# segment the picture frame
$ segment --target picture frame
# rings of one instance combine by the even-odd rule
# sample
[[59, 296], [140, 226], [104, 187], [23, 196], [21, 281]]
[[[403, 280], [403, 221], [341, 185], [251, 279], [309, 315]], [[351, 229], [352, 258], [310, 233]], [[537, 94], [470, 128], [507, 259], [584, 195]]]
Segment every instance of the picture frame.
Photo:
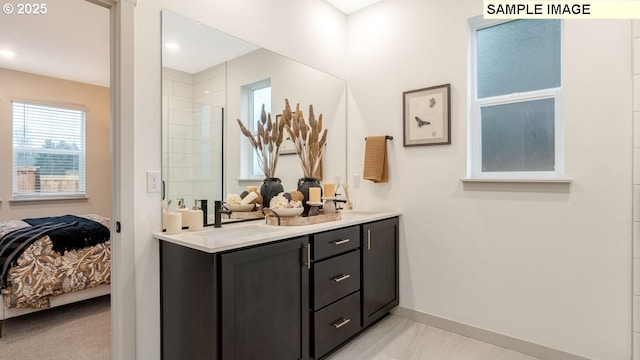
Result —
[[[285, 133], [283, 137], [283, 140], [280, 146], [280, 149], [279, 154], [282, 155], [289, 155], [296, 154], [297, 152], [294, 144], [287, 132], [285, 130]], [[275, 125], [278, 126], [278, 124], [282, 115], [278, 114], [276, 117]]]
[[403, 147], [449, 144], [451, 144], [451, 134], [450, 127], [451, 123], [450, 104], [450, 83], [430, 87], [403, 92]]

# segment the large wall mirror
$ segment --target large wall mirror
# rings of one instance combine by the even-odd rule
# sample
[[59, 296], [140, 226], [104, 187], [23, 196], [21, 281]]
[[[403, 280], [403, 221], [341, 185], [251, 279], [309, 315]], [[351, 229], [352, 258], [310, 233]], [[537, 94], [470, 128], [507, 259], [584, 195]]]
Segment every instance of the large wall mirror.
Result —
[[[328, 138], [322, 172], [324, 181], [334, 182], [337, 176], [346, 177], [346, 81], [242, 40], [167, 10], [162, 11], [162, 176], [164, 183], [164, 199], [172, 200], [172, 208], [178, 198], [183, 198], [188, 207], [193, 206], [195, 200], [206, 199], [211, 203], [215, 200], [224, 200], [228, 193], [240, 193], [249, 185], [259, 185], [264, 177], [251, 164], [252, 149], [240, 131], [235, 119], [240, 119], [246, 124], [250, 112], [255, 110], [251, 102], [251, 92], [267, 85], [270, 89], [270, 103], [264, 104], [274, 118], [283, 111], [285, 97], [295, 106], [298, 102], [307, 117], [309, 104], [313, 105], [316, 115], [323, 114], [324, 127], [328, 129]], [[281, 154], [276, 172], [286, 191], [296, 189], [297, 179], [302, 176], [297, 154]]]

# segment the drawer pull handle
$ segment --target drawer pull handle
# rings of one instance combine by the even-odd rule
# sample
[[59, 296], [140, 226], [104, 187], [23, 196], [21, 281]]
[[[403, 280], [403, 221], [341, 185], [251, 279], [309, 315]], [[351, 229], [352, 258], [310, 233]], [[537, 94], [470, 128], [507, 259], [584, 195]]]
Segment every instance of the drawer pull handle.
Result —
[[347, 324], [352, 320], [348, 318], [343, 318], [337, 322], [332, 324], [332, 325], [337, 329]]
[[332, 243], [336, 245], [339, 245], [344, 244], [350, 242], [350, 239], [347, 238], [347, 239], [333, 241]]
[[332, 278], [335, 282], [339, 282], [347, 279], [351, 276], [348, 274], [344, 274], [337, 276], [333, 278]]

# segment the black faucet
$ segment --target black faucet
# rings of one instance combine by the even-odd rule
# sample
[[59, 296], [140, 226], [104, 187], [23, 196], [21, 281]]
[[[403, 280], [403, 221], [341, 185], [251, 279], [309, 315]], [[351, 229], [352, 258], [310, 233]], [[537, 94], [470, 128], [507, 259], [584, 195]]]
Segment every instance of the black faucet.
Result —
[[223, 204], [222, 201], [215, 201], [214, 204], [214, 228], [221, 228], [221, 214], [231, 214], [231, 211], [225, 208], [223, 208]]
[[208, 224], [208, 200], [204, 199], [200, 200], [196, 200], [196, 204], [199, 203], [200, 205], [199, 207], [196, 205], [196, 208], [202, 210], [203, 212], [203, 226], [207, 226]]

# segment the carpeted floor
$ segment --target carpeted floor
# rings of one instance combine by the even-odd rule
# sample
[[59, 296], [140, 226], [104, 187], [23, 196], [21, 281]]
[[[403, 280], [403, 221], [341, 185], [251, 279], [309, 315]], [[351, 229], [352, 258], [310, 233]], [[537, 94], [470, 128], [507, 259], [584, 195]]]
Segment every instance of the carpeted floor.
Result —
[[111, 355], [111, 325], [110, 300], [109, 295], [97, 298], [21, 316], [4, 321], [0, 341], [0, 360], [109, 360]]

